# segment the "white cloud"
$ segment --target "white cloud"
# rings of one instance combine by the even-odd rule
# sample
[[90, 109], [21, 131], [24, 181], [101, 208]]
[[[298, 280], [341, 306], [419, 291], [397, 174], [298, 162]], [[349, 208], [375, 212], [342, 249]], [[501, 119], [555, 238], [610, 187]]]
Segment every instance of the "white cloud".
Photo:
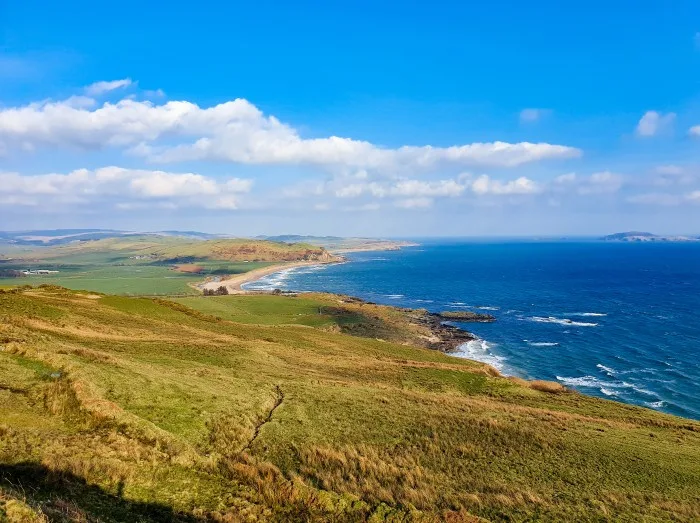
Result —
[[636, 128], [636, 135], [643, 137], [652, 137], [671, 127], [676, 117], [675, 113], [669, 113], [665, 114], [652, 110], [646, 112], [639, 121]]
[[111, 91], [131, 86], [133, 83], [131, 79], [127, 78], [125, 79], [110, 81], [101, 81], [93, 83], [85, 88], [86, 93], [91, 96], [98, 96]]
[[519, 115], [520, 121], [522, 123], [528, 123], [535, 122], [539, 120], [550, 113], [552, 112], [548, 109], [534, 108], [526, 108], [521, 111]]
[[112, 166], [93, 170], [79, 169], [66, 174], [52, 173], [32, 176], [15, 173], [0, 173], [0, 197], [8, 206], [13, 201], [26, 205], [59, 206], [71, 203], [77, 203], [96, 206], [114, 204], [121, 208], [137, 206], [139, 200], [158, 200], [160, 204], [232, 209], [238, 207], [238, 198], [241, 194], [249, 192], [252, 186], [252, 180], [234, 178], [220, 180], [193, 173], [176, 173], [122, 168]]
[[390, 192], [392, 195], [406, 197], [426, 196], [437, 197], [451, 197], [458, 196], [464, 192], [465, 186], [460, 184], [454, 180], [443, 180], [432, 182], [413, 180], [403, 180], [398, 182], [391, 188]]
[[[341, 137], [302, 138], [296, 129], [272, 116], [267, 116], [247, 100], [239, 99], [207, 108], [185, 101], [172, 101], [161, 104], [124, 99], [116, 103], [107, 103], [95, 108], [64, 102], [43, 102], [0, 110], [0, 148], [11, 150], [21, 143], [33, 149], [43, 146], [93, 150], [109, 147], [128, 148], [131, 153], [156, 162], [171, 162], [195, 160], [216, 160], [247, 164], [262, 164], [311, 165], [392, 173], [430, 170], [446, 164], [513, 167], [540, 160], [575, 158], [582, 154], [578, 148], [546, 143], [510, 143], [504, 142], [474, 143], [447, 147], [417, 146], [386, 148], [364, 141]], [[115, 82], [97, 83], [91, 91], [115, 88]]]
[[535, 194], [541, 192], [541, 187], [534, 181], [526, 177], [521, 177], [515, 180], [504, 182], [490, 178], [488, 175], [481, 175], [471, 183], [471, 190], [478, 195], [485, 195], [489, 194], [496, 195], [514, 195]]
[[700, 136], [700, 125], [698, 125], [691, 127], [689, 130], [689, 134], [692, 136]]
[[555, 178], [554, 182], [557, 184], [569, 184], [574, 183], [577, 179], [577, 175], [574, 173], [566, 173], [568, 174], [561, 175], [556, 178]]
[[465, 186], [454, 180], [425, 181], [409, 179], [401, 179], [397, 181], [353, 183], [339, 186], [333, 190], [336, 197], [343, 198], [356, 198], [362, 196], [372, 196], [378, 198], [391, 197], [389, 196], [406, 198], [413, 197], [451, 197], [458, 196], [464, 192]]
[[617, 192], [623, 185], [623, 178], [621, 175], [607, 171], [592, 173], [590, 176], [579, 180], [578, 193], [582, 195], [593, 195]]
[[407, 209], [416, 209], [427, 208], [431, 207], [433, 203], [433, 199], [425, 197], [418, 198], [411, 198], [398, 200], [394, 203], [397, 207]]
[[698, 190], [690, 193], [686, 195], [686, 199], [694, 203], [700, 203], [700, 190]]

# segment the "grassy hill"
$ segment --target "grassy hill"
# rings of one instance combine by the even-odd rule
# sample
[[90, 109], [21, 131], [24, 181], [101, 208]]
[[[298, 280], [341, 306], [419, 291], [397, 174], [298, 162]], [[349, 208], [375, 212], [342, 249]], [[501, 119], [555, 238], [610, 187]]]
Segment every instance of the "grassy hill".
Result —
[[203, 240], [195, 240], [183, 237], [147, 235], [134, 235], [123, 237], [109, 238], [91, 241], [73, 243], [68, 245], [30, 251], [15, 257], [24, 260], [40, 259], [46, 260], [71, 256], [89, 255], [97, 253], [110, 253], [114, 255], [143, 256], [150, 256], [156, 259], [166, 260], [186, 258], [237, 261], [292, 261], [321, 259], [326, 251], [318, 246], [302, 243], [292, 244], [262, 240], [239, 239]]
[[[328, 296], [188, 298], [199, 310], [171, 301], [99, 295], [48, 287], [0, 292], [0, 518], [12, 521], [207, 521], [697, 521], [700, 516], [700, 423], [614, 402], [498, 376], [488, 366], [406, 344], [416, 326], [393, 309], [379, 307], [326, 310]], [[368, 324], [363, 337], [345, 335], [343, 325]]]
[[85, 289], [113, 294], [144, 295], [199, 294], [191, 285], [207, 278], [222, 278], [278, 263], [303, 260], [332, 261], [333, 257], [323, 248], [306, 244], [289, 244], [258, 240], [235, 239], [227, 240], [194, 240], [190, 238], [147, 235], [129, 236], [74, 243], [62, 246], [27, 250], [15, 250], [0, 259], [0, 286], [16, 283], [17, 279], [1, 276], [27, 269], [44, 269], [58, 272], [54, 274], [21, 278], [21, 282], [30, 284], [49, 283], [76, 289]]

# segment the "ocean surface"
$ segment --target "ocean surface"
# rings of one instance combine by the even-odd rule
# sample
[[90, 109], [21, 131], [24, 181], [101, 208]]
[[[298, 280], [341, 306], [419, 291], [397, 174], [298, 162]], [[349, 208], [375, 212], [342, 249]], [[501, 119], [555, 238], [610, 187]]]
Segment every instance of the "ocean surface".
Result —
[[484, 361], [511, 375], [532, 379], [555, 380], [586, 393], [700, 420], [700, 243], [512, 242], [420, 241], [422, 245], [396, 251], [351, 253], [347, 263], [282, 271], [246, 285], [248, 289], [273, 289], [344, 293], [378, 303], [431, 310], [470, 310], [491, 312], [498, 320], [490, 324], [455, 324], [479, 336], [480, 340], [461, 346], [458, 356]]

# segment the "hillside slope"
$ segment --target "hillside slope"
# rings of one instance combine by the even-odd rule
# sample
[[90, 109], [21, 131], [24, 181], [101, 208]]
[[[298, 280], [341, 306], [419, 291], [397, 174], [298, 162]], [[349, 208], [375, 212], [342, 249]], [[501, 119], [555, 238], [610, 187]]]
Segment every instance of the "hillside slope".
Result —
[[[495, 376], [485, 365], [401, 344], [332, 332], [337, 315], [323, 315], [315, 327], [285, 324], [296, 316], [295, 304], [312, 316], [308, 301], [287, 301], [283, 312], [267, 325], [233, 323], [172, 302], [90, 294], [49, 287], [0, 293], [0, 513], [0, 518], [50, 518], [57, 521], [416, 521], [506, 521], [697, 520], [700, 515], [700, 423], [574, 393], [546, 393], [523, 382]], [[238, 315], [259, 306], [249, 306], [237, 296]]]
[[148, 235], [135, 235], [133, 236], [101, 239], [30, 251], [14, 257], [21, 259], [37, 259], [46, 260], [74, 256], [107, 253], [118, 255], [145, 256], [162, 260], [173, 260], [189, 258], [236, 261], [280, 261], [323, 260], [328, 258], [328, 253], [320, 247], [302, 243], [291, 244], [264, 240], [230, 239], [194, 240], [190, 238]]

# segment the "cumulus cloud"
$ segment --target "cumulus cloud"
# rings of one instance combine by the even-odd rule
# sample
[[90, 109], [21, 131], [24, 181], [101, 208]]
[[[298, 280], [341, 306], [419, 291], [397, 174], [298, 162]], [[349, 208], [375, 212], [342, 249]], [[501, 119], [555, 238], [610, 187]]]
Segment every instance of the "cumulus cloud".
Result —
[[574, 192], [580, 195], [598, 195], [608, 193], [614, 193], [620, 190], [624, 183], [624, 176], [608, 171], [602, 171], [586, 176], [581, 176], [574, 173], [569, 173], [556, 177], [551, 185], [551, 189], [556, 192]]
[[398, 179], [400, 180], [365, 182], [344, 184], [340, 180], [329, 183], [333, 195], [339, 198], [357, 198], [363, 196], [369, 196], [377, 198], [395, 197], [400, 198], [450, 197], [455, 197], [461, 195], [467, 187], [452, 179], [447, 180], [427, 181], [408, 179]]
[[551, 111], [547, 109], [535, 108], [526, 108], [521, 111], [519, 115], [520, 121], [522, 123], [527, 123], [534, 122], [538, 121], [550, 113]]
[[53, 207], [74, 203], [99, 206], [105, 204], [113, 204], [122, 209], [137, 206], [139, 201], [155, 201], [172, 206], [190, 206], [233, 209], [238, 207], [238, 198], [241, 194], [249, 192], [253, 181], [236, 178], [220, 180], [193, 173], [180, 173], [122, 168], [111, 166], [94, 170], [80, 169], [65, 174], [53, 173], [32, 176], [15, 173], [0, 173], [0, 201], [8, 205], [38, 205]]
[[471, 183], [471, 190], [478, 195], [485, 195], [489, 194], [496, 195], [516, 195], [535, 194], [542, 191], [541, 187], [532, 180], [526, 177], [521, 177], [515, 180], [505, 182], [493, 179], [486, 175], [481, 175]]
[[[516, 143], [499, 142], [475, 143], [445, 147], [422, 146], [382, 147], [365, 141], [335, 136], [316, 138], [303, 138], [295, 128], [265, 114], [247, 100], [238, 99], [207, 108], [185, 101], [174, 101], [158, 104], [152, 102], [124, 99], [116, 103], [106, 103], [94, 108], [65, 101], [37, 103], [0, 110], [0, 146], [9, 149], [19, 146], [34, 149], [47, 146], [91, 150], [113, 147], [121, 148], [154, 162], [173, 162], [199, 160], [215, 160], [246, 164], [313, 165], [397, 173], [407, 170], [429, 170], [444, 165], [475, 165], [514, 167], [541, 160], [575, 158], [582, 154], [578, 148], [555, 144], [522, 142]], [[89, 88], [93, 92], [120, 87], [122, 81], [95, 84]]]
[[645, 113], [638, 122], [636, 129], [636, 134], [641, 137], [652, 137], [671, 127], [676, 117], [675, 113], [668, 113], [664, 114], [656, 111], [650, 110]]
[[96, 82], [86, 87], [85, 90], [86, 94], [93, 96], [98, 96], [111, 91], [131, 86], [133, 83], [130, 78], [111, 81], [102, 81]]

